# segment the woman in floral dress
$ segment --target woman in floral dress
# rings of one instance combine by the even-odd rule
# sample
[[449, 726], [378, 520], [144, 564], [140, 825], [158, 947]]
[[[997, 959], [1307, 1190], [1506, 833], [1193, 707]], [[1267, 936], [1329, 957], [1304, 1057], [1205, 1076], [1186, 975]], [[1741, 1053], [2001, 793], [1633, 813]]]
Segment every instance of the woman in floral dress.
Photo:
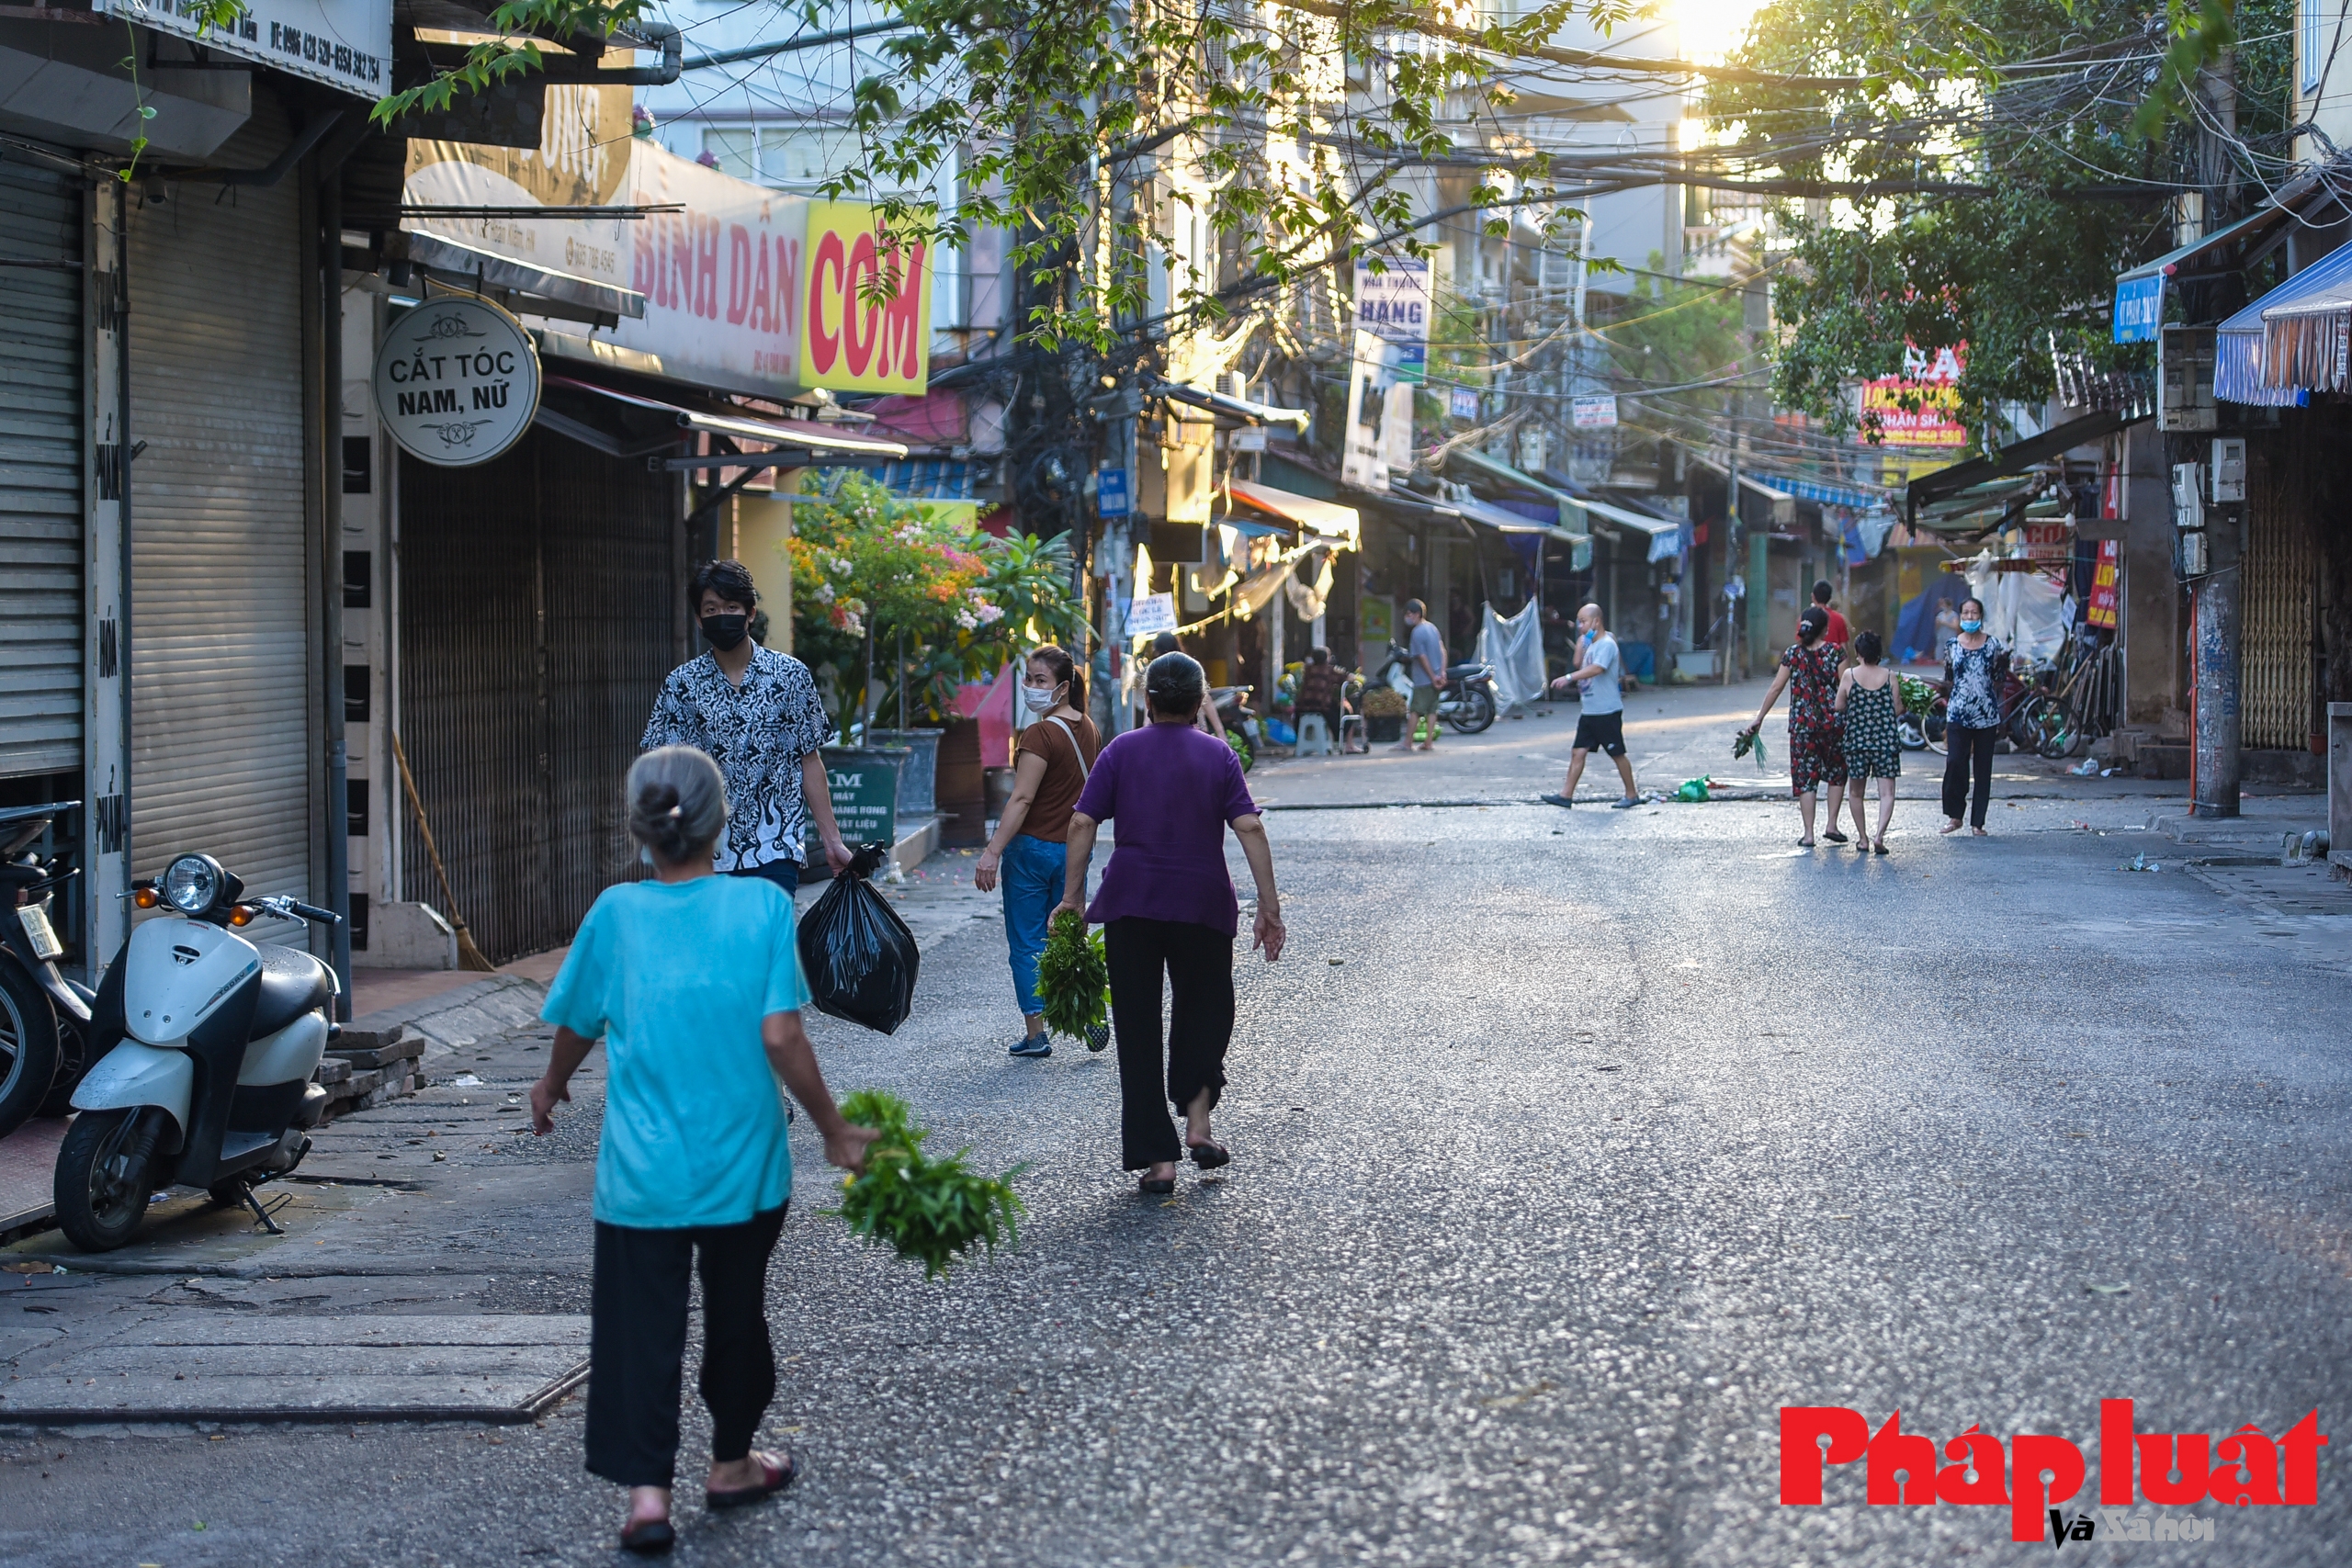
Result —
[[[1858, 837], [1857, 850], [1887, 855], [1886, 836], [1895, 801], [1895, 780], [1900, 774], [1900, 750], [1895, 723], [1901, 694], [1896, 675], [1884, 665], [1883, 640], [1877, 632], [1865, 630], [1856, 637], [1853, 649], [1860, 662], [1844, 670], [1834, 704], [1842, 725], [1842, 742]], [[1880, 804], [1877, 831], [1871, 835], [1865, 818], [1865, 796], [1870, 780], [1876, 779]]]
[[1843, 804], [1847, 773], [1833, 702], [1844, 649], [1825, 640], [1827, 614], [1816, 606], [1808, 608], [1800, 619], [1798, 641], [1784, 651], [1776, 675], [1754, 722], [1744, 733], [1754, 736], [1785, 688], [1789, 692], [1788, 748], [1793, 795], [1799, 800], [1804, 828], [1800, 847], [1814, 848], [1817, 789], [1825, 782], [1831, 786], [1826, 838], [1839, 844], [1849, 840], [1837, 826]]
[[2007, 672], [2009, 653], [2003, 642], [1984, 629], [1984, 606], [1973, 596], [1961, 605], [1960, 634], [1945, 651], [1948, 691], [1946, 739], [1947, 764], [1941, 797], [1946, 820], [1939, 832], [1948, 835], [1960, 831], [1965, 809], [1973, 836], [1986, 836], [1994, 745], [2002, 726], [2000, 693]]

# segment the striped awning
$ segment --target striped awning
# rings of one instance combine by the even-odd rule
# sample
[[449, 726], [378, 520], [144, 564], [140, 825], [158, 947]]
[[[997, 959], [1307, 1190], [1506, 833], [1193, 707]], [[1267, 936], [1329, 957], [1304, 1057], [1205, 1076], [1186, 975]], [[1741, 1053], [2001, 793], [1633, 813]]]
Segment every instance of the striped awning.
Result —
[[2352, 246], [2343, 246], [2298, 274], [2222, 322], [2218, 330], [2214, 388], [2218, 400], [2261, 406], [2303, 406], [2313, 390], [2343, 391], [2352, 381]]

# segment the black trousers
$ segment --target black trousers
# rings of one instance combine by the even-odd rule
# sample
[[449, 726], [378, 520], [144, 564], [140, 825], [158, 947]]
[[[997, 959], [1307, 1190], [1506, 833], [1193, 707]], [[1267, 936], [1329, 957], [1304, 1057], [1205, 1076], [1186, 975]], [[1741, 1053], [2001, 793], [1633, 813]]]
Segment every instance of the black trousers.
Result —
[[1995, 728], [1947, 725], [1947, 762], [1942, 788], [1942, 809], [1946, 818], [1958, 820], [1969, 807], [1972, 779], [1973, 786], [1972, 826], [1984, 827], [1989, 805], [1994, 745], [1999, 732]]
[[592, 1307], [591, 1371], [586, 1416], [586, 1468], [594, 1474], [628, 1486], [672, 1486], [680, 1438], [679, 1405], [690, 1280], [697, 1263], [703, 1286], [706, 1343], [699, 1383], [701, 1396], [713, 1419], [713, 1462], [742, 1460], [775, 1388], [774, 1356], [766, 1325], [764, 1294], [768, 1263], [789, 1204], [733, 1225], [648, 1230], [596, 1223]]
[[[1122, 1096], [1123, 1166], [1130, 1170], [1180, 1159], [1183, 1148], [1168, 1107], [1182, 1107], [1207, 1089], [1213, 1109], [1225, 1084], [1224, 1064], [1234, 1024], [1233, 937], [1200, 924], [1127, 917], [1107, 921], [1104, 931]], [[1163, 973], [1173, 998], [1163, 1048], [1161, 1006]]]

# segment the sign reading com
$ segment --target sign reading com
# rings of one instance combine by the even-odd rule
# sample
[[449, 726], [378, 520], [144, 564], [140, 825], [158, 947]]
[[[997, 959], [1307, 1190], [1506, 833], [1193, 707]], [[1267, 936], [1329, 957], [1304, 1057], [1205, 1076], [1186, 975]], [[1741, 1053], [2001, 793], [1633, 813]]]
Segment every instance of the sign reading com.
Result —
[[542, 385], [536, 348], [521, 324], [497, 306], [471, 298], [443, 298], [429, 301], [400, 318], [387, 332], [374, 366], [373, 387], [379, 415], [401, 448], [425, 462], [448, 468], [489, 462], [513, 446], [533, 423]]
[[2331, 1440], [2319, 1431], [2316, 1409], [2273, 1439], [2250, 1424], [2214, 1439], [2202, 1433], [2147, 1433], [2137, 1430], [2132, 1400], [2101, 1400], [2098, 1468], [2098, 1519], [2056, 1507], [2075, 1498], [2087, 1477], [2084, 1451], [2067, 1438], [2038, 1433], [2014, 1433], [2007, 1445], [1973, 1426], [1943, 1444], [1940, 1466], [1936, 1444], [1925, 1435], [1904, 1432], [1899, 1410], [1872, 1432], [1861, 1413], [1843, 1406], [1782, 1406], [1780, 1411], [1780, 1500], [1783, 1506], [1822, 1506], [1827, 1468], [1863, 1461], [1866, 1501], [1871, 1506], [1951, 1504], [2007, 1507], [2013, 1541], [2093, 1542], [2104, 1525], [2111, 1540], [2211, 1540], [2215, 1525], [2211, 1517], [2151, 1517], [2133, 1506], [2142, 1499], [2163, 1509], [2219, 1506], [2311, 1506], [2316, 1504], [2318, 1450]]

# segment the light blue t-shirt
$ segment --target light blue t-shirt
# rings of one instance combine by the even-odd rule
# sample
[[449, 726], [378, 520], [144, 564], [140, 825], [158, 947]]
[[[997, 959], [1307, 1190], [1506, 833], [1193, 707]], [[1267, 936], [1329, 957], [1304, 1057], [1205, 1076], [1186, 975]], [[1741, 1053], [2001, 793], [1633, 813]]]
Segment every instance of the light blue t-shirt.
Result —
[[1602, 672], [1581, 683], [1581, 712], [1588, 715], [1605, 715], [1623, 711], [1622, 686], [1622, 657], [1613, 637], [1604, 631], [1594, 637], [1586, 649], [1583, 663], [1600, 666]]
[[1426, 660], [1429, 668], [1443, 672], [1443, 653], [1442, 638], [1431, 623], [1424, 618], [1412, 628], [1408, 650], [1411, 681], [1416, 687], [1429, 687], [1434, 684], [1420, 660]]
[[595, 1220], [625, 1227], [662, 1229], [739, 1224], [784, 1203], [791, 1192], [791, 1166], [780, 1090], [762, 1043], [761, 1022], [767, 1014], [800, 1010], [808, 997], [797, 957], [794, 906], [788, 895], [767, 878], [711, 875], [673, 885], [650, 881], [611, 886], [598, 897], [576, 935], [542, 1009], [545, 1021], [604, 1042], [608, 1058], [607, 1094], [597, 1162], [594, 1208]]

